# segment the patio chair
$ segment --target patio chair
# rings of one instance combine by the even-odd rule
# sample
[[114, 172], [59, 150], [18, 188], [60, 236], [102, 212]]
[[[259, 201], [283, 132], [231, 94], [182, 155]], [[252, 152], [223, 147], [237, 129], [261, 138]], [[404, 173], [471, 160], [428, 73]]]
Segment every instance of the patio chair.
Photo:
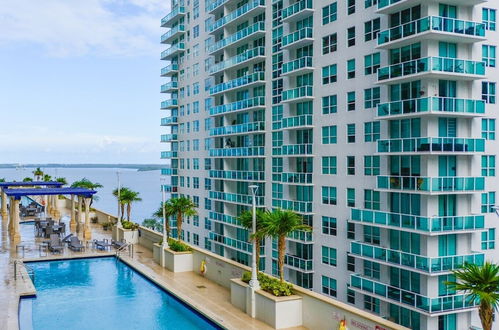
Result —
[[51, 252], [55, 252], [62, 253], [63, 249], [63, 246], [59, 237], [57, 234], [54, 234], [50, 235], [50, 240], [48, 243], [48, 247]]
[[[45, 229], [45, 237], [51, 237], [52, 234], [55, 234], [53, 228], [51, 226], [47, 226]], [[59, 235], [57, 234], [56, 234], [57, 236]]]
[[81, 243], [80, 241], [77, 237], [73, 236], [71, 238], [70, 236], [69, 248], [74, 251], [83, 251], [84, 247]]
[[123, 238], [121, 241], [117, 241], [113, 240], [111, 242], [113, 246], [117, 249], [119, 249], [123, 247], [127, 244], [125, 240]]

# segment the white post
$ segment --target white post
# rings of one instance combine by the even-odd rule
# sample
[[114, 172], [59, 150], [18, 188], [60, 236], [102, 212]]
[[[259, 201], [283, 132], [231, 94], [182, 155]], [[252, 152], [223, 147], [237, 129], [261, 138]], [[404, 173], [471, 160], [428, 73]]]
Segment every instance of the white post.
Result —
[[[258, 271], [256, 263], [256, 237], [252, 244], [252, 270], [251, 279], [249, 283], [249, 286], [251, 290], [251, 317], [255, 319], [256, 311], [256, 304], [255, 291], [259, 290], [260, 288], [259, 282], [257, 277]], [[258, 185], [252, 185], [248, 187], [251, 189], [252, 197], [252, 235], [256, 234], [256, 193], [258, 189]]]
[[167, 223], [168, 219], [166, 217], [165, 203], [166, 201], [166, 193], [164, 187], [164, 185], [161, 185], [162, 195], [162, 205], [163, 225], [163, 239], [160, 256], [161, 260], [160, 264], [163, 268], [164, 266], [164, 259], [165, 249], [169, 247], [168, 242], [167, 232], [166, 227], [167, 229]]
[[121, 218], [122, 217], [121, 210], [120, 192], [121, 190], [120, 173], [121, 172], [117, 171], [118, 189], [118, 197], [117, 195], [118, 202], [118, 212], [117, 223], [117, 227], [120, 228], [122, 227]]

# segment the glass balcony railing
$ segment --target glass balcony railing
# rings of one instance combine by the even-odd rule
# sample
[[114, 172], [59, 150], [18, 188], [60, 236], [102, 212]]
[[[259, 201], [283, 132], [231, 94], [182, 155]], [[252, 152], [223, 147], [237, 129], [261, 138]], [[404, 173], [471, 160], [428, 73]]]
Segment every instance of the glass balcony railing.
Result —
[[237, 125], [227, 126], [218, 127], [210, 129], [210, 136], [214, 136], [229, 135], [245, 133], [258, 132], [262, 132], [265, 128], [265, 122], [254, 122], [252, 123], [246, 123]]
[[174, 151], [163, 151], [165, 152], [161, 152], [161, 159], [167, 159], [174, 158], [178, 158], [178, 152]]
[[165, 135], [161, 135], [161, 142], [170, 142], [176, 140], [178, 140], [178, 135], [176, 134], [163, 134]]
[[306, 271], [312, 271], [313, 269], [313, 260], [311, 259], [305, 259], [287, 254], [285, 254], [285, 257], [284, 264], [291, 267], [300, 269]]
[[178, 89], [178, 82], [177, 81], [173, 81], [166, 83], [162, 85], [161, 86], [161, 92], [163, 93], [171, 91]]
[[[209, 194], [209, 198], [223, 201], [228, 202], [251, 205], [252, 203], [252, 195], [249, 195], [233, 193], [214, 191], [210, 191]], [[256, 196], [256, 202], [257, 206], [261, 206], [264, 205], [264, 197], [262, 196]]]
[[285, 199], [278, 200], [274, 199], [272, 203], [274, 207], [279, 207], [279, 208], [291, 210], [302, 213], [311, 213], [312, 211], [312, 202], [304, 201], [284, 200]]
[[225, 4], [225, 3], [229, 1], [230, 0], [212, 0], [214, 1], [209, 1], [207, 5], [206, 10], [209, 12], [211, 12], [219, 8]]
[[210, 109], [210, 116], [218, 115], [226, 113], [239, 111], [242, 110], [248, 110], [254, 107], [261, 107], [265, 106], [265, 97], [256, 97], [227, 104], [216, 106]]
[[287, 101], [298, 100], [302, 98], [313, 97], [313, 86], [303, 86], [301, 87], [300, 87], [288, 90], [283, 90], [282, 95], [282, 101]]
[[173, 36], [179, 33], [185, 32], [185, 25], [181, 24], [178, 25], [172, 28], [161, 36], [161, 43], [163, 43], [165, 42]]
[[484, 253], [477, 253], [466, 255], [445, 256], [435, 257], [428, 257], [396, 250], [359, 242], [351, 242], [350, 252], [359, 257], [371, 259], [376, 262], [382, 262], [386, 264], [409, 267], [430, 274], [435, 274], [452, 271], [462, 267], [465, 264], [470, 264], [483, 265], [485, 258]]
[[285, 47], [290, 45], [298, 41], [305, 39], [311, 39], [312, 42], [313, 40], [313, 28], [309, 27], [306, 27], [289, 34], [282, 37], [282, 47]]
[[485, 177], [427, 177], [405, 176], [377, 176], [377, 187], [380, 189], [384, 189], [421, 192], [468, 192], [483, 191], [485, 188]]
[[350, 283], [351, 287], [367, 292], [371, 293], [389, 300], [396, 303], [407, 305], [428, 313], [439, 313], [443, 312], [474, 308], [476, 305], [468, 295], [464, 294], [451, 295], [434, 298], [427, 297], [407, 290], [405, 290], [376, 281], [362, 276], [358, 274], [352, 274], [350, 277]]
[[254, 34], [258, 32], [265, 32], [265, 22], [258, 22], [254, 24], [235, 33], [223, 39], [216, 42], [209, 47], [209, 53], [213, 53], [241, 40]]
[[[161, 102], [161, 109], [163, 109], [174, 108], [178, 106], [178, 99], [170, 99]], [[165, 86], [165, 90], [166, 92], [166, 88]]]
[[264, 147], [236, 147], [232, 148], [219, 148], [211, 149], [209, 153], [210, 153], [210, 157], [230, 157], [261, 156], [265, 155]]
[[167, 168], [165, 169], [163, 169], [162, 172], [163, 175], [170, 175], [168, 176], [174, 175], [178, 175], [178, 171], [177, 169]]
[[312, 242], [313, 242], [313, 236], [312, 232], [298, 231], [293, 231], [286, 237], [293, 240], [296, 240], [309, 243]]
[[161, 76], [167, 76], [178, 73], [178, 64], [173, 63], [161, 69]]
[[179, 6], [175, 8], [171, 11], [171, 12], [162, 18], [161, 22], [161, 26], [163, 27], [167, 27], [171, 21], [181, 15], [184, 15], [186, 11], [184, 6]]
[[380, 32], [378, 39], [378, 45], [382, 45], [393, 41], [398, 40], [421, 33], [429, 31], [452, 33], [462, 37], [468, 36], [479, 37], [485, 37], [485, 24], [471, 21], [466, 21], [447, 17], [429, 16], [394, 27]]
[[177, 193], [178, 191], [178, 186], [176, 185], [163, 185], [163, 188], [165, 192], [170, 193]]
[[166, 117], [161, 119], [161, 126], [165, 126], [174, 125], [178, 124], [178, 117], [174, 116], [176, 117]]
[[300, 69], [307, 68], [313, 68], [313, 58], [310, 56], [305, 56], [292, 61], [283, 63], [282, 68], [282, 74], [285, 74], [300, 70]]
[[252, 244], [242, 241], [231, 238], [223, 235], [217, 234], [213, 232], [209, 232], [209, 238], [215, 242], [246, 252], [252, 252]]
[[311, 126], [313, 117], [312, 115], [301, 115], [297, 116], [284, 118], [282, 118], [281, 123], [281, 128], [285, 129], [286, 128], [290, 128], [307, 126]]
[[250, 171], [228, 170], [210, 170], [209, 173], [210, 178], [221, 179], [232, 180], [255, 181], [264, 181], [265, 173], [264, 171]]
[[185, 49], [185, 43], [182, 42], [172, 45], [172, 46], [161, 53], [161, 60], [163, 60], [167, 59], [171, 56], [172, 56], [178, 52], [184, 51]]
[[429, 217], [396, 213], [363, 209], [351, 209], [351, 221], [373, 226], [386, 226], [400, 230], [411, 230], [418, 231], [429, 234], [435, 234], [459, 231], [467, 231], [484, 230], [485, 217], [481, 215], [453, 216], [437, 216]]
[[282, 19], [284, 20], [291, 16], [292, 16], [307, 9], [313, 10], [313, 1], [311, 0], [301, 0], [301, 1], [294, 3], [294, 4], [287, 7], [282, 10]]
[[265, 0], [253, 0], [249, 2], [217, 20], [209, 27], [209, 32], [212, 32], [216, 30], [233, 21], [249, 12], [254, 9], [258, 7], [265, 6]]
[[241, 77], [237, 78], [227, 82], [222, 83], [210, 88], [210, 95], [212, 95], [228, 91], [239, 87], [243, 87], [250, 84], [258, 82], [265, 83], [265, 73], [262, 71], [257, 72]]
[[485, 101], [481, 100], [464, 99], [444, 97], [429, 97], [425, 98], [420, 98], [397, 101], [382, 104], [378, 104], [377, 109], [377, 113], [379, 117], [390, 116], [394, 116], [412, 114], [419, 114], [433, 113], [440, 114], [444, 113], [461, 114], [480, 115], [485, 113]]
[[481, 76], [485, 76], [485, 62], [481, 62], [451, 58], [441, 57], [427, 57], [383, 67], [378, 70], [378, 81], [397, 78], [404, 77], [420, 73], [429, 73], [433, 72], [440, 73], [449, 73], [466, 75]]
[[439, 138], [429, 137], [423, 137], [421, 138], [413, 138], [391, 139], [377, 140], [377, 151], [380, 153], [391, 153], [414, 152], [419, 152], [423, 153], [427, 152], [444, 153], [448, 152], [453, 153], [480, 152], [485, 152], [485, 139], [462, 138], [446, 137]]
[[312, 173], [305, 173], [289, 172], [285, 172], [281, 174], [281, 182], [286, 183], [311, 184], [313, 182], [312, 179]]
[[308, 155], [312, 154], [313, 146], [312, 144], [295, 144], [291, 145], [283, 145], [282, 148], [282, 155]]
[[225, 223], [228, 224], [237, 226], [241, 226], [240, 222], [236, 217], [221, 213], [210, 211], [209, 214], [209, 218], [212, 220]]
[[210, 67], [210, 73], [215, 73], [225, 69], [227, 69], [256, 57], [265, 55], [265, 47], [257, 47], [248, 50], [242, 53], [232, 57], [224, 61], [215, 64]]

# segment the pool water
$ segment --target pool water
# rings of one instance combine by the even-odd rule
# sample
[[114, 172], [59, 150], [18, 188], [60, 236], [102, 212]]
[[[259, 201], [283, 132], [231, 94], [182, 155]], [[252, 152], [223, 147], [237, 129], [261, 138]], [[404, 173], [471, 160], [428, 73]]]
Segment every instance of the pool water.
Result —
[[121, 329], [220, 329], [218, 327], [122, 262], [112, 257], [28, 263], [34, 269], [34, 282], [37, 292], [37, 297], [20, 299], [20, 330], [70, 329], [74, 330], [87, 329]]

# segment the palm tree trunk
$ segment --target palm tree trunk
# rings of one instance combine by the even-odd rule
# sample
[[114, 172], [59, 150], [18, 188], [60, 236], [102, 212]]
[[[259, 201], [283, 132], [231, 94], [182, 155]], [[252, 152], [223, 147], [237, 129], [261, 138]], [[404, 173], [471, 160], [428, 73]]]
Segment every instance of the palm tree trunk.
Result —
[[131, 203], [129, 203], [131, 202], [127, 203], [127, 220], [130, 221], [131, 211]]
[[492, 329], [493, 317], [494, 312], [492, 308], [487, 304], [480, 304], [479, 309], [479, 316], [482, 324], [483, 330], [490, 330]]
[[177, 224], [178, 240], [181, 241], [182, 239], [181, 235], [182, 233], [182, 213], [179, 212], [177, 215]]
[[283, 282], [284, 280], [284, 264], [286, 245], [285, 240], [286, 236], [284, 235], [280, 235], [278, 239], [278, 264], [280, 276], [280, 281]]
[[124, 218], [125, 205], [122, 203], [120, 203], [121, 212], [119, 213], [121, 213], [120, 216], [121, 220], [120, 218], [121, 222]]

